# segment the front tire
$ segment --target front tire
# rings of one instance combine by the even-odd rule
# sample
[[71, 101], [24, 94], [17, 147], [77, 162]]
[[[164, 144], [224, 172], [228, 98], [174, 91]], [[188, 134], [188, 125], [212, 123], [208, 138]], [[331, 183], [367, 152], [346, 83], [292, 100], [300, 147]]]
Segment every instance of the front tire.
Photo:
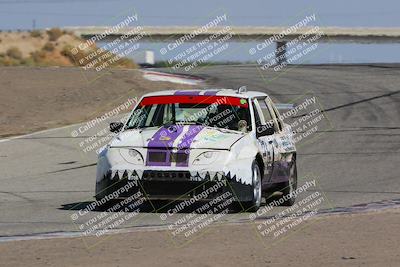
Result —
[[255, 160], [252, 165], [252, 200], [248, 202], [245, 203], [245, 205], [246, 211], [251, 212], [255, 212], [259, 209], [261, 205], [262, 193], [262, 182], [261, 184], [262, 178], [262, 174], [259, 166], [257, 162]]
[[294, 205], [296, 199], [296, 195], [293, 194], [294, 192], [297, 188], [297, 167], [295, 158], [294, 157], [290, 164], [289, 173], [289, 177], [288, 181], [284, 183], [284, 187], [282, 191], [284, 197], [285, 196], [291, 196], [281, 205], [286, 206], [290, 206]]

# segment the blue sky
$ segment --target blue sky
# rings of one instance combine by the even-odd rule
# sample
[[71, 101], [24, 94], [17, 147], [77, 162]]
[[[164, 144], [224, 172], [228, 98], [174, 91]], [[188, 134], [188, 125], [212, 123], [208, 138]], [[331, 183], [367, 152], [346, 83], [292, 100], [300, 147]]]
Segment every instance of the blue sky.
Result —
[[223, 11], [228, 15], [230, 23], [234, 25], [283, 25], [288, 24], [289, 19], [307, 10], [311, 10], [319, 16], [321, 26], [345, 26], [396, 27], [400, 26], [400, 0], [336, 0], [332, 1], [318, 0], [264, 1], [260, 0], [254, 1], [214, 0], [203, 1], [183, 0], [157, 1], [152, 0], [142, 1], [110, 0], [0, 0], [0, 26], [1, 30], [10, 29], [32, 29], [32, 21], [35, 20], [37, 28], [85, 25], [104, 25], [111, 18], [129, 9], [135, 9], [139, 15], [143, 25], [193, 25], [200, 24], [212, 14]]

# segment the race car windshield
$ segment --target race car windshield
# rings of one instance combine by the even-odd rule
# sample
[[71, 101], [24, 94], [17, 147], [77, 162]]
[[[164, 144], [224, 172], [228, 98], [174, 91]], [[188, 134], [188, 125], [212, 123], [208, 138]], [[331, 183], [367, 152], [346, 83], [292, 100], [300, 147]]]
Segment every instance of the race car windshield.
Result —
[[183, 125], [190, 125], [194, 124], [245, 132], [251, 131], [251, 122], [248, 101], [245, 99], [235, 97], [185, 96], [175, 97], [177, 96], [168, 96], [168, 98], [164, 97], [149, 97], [142, 100], [128, 121], [126, 129], [166, 126], [178, 124]]

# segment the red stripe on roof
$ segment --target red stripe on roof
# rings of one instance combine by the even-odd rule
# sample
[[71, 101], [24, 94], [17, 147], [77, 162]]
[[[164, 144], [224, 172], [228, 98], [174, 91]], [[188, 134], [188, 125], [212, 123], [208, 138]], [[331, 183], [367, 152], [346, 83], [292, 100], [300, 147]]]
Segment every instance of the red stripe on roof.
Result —
[[248, 103], [247, 99], [243, 98], [226, 96], [213, 96], [199, 95], [195, 96], [189, 95], [173, 95], [169, 96], [156, 96], [146, 97], [141, 101], [140, 106], [144, 106], [156, 104], [173, 104], [177, 103], [188, 104], [212, 104], [214, 103], [226, 105], [237, 106], [241, 107], [248, 108]]

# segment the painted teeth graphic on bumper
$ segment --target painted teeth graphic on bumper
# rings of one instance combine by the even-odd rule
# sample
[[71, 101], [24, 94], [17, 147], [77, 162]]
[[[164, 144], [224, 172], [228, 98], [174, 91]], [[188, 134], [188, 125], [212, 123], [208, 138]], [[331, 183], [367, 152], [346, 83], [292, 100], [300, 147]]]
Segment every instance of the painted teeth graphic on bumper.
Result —
[[202, 172], [192, 171], [157, 171], [149, 170], [145, 171], [141, 170], [112, 170], [105, 176], [109, 176], [110, 180], [118, 181], [123, 179], [134, 180], [154, 180], [163, 181], [161, 180], [170, 181], [171, 179], [175, 180], [190, 181], [200, 181], [204, 182], [209, 181], [222, 181], [226, 179], [226, 181], [239, 183], [245, 185], [250, 185], [243, 180], [235, 175], [232, 176], [230, 172], [224, 174], [224, 172], [212, 172], [206, 171]]
[[120, 180], [124, 178], [126, 178], [129, 180], [141, 180], [143, 177], [144, 170], [112, 170], [106, 175], [109, 175], [111, 180]]

